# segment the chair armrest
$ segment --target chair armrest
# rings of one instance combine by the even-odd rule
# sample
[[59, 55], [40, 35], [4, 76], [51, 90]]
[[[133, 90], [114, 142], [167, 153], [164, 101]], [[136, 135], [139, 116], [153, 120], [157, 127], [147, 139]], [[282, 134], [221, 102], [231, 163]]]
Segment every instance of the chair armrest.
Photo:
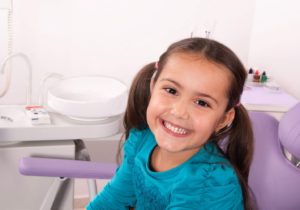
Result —
[[22, 175], [33, 176], [37, 176], [60, 177], [77, 178], [100, 179], [110, 179], [114, 174], [117, 168], [117, 164], [113, 163], [105, 163], [76, 160], [60, 159], [50, 158], [25, 157], [20, 160], [19, 165], [19, 171]]

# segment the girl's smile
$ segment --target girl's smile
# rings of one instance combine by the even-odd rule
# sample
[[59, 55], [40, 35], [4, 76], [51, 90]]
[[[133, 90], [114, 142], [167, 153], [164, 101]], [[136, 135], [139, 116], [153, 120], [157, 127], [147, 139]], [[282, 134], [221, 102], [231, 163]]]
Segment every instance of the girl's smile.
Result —
[[188, 136], [189, 132], [190, 133], [188, 129], [184, 128], [167, 121], [161, 120], [161, 123], [162, 125], [165, 129], [167, 133], [176, 137], [184, 137]]

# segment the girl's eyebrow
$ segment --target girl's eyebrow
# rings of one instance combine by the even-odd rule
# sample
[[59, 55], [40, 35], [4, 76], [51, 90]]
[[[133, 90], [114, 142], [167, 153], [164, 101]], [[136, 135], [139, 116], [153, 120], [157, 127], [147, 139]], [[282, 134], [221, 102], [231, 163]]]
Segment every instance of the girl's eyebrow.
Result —
[[[196, 92], [196, 95], [199, 96], [211, 99], [212, 100], [217, 104], [218, 104], [218, 102], [215, 98], [208, 94], [199, 92]], [[172, 79], [167, 78], [163, 78], [159, 81], [166, 81], [170, 82], [174, 84], [179, 88], [182, 89], [182, 85], [176, 81]]]

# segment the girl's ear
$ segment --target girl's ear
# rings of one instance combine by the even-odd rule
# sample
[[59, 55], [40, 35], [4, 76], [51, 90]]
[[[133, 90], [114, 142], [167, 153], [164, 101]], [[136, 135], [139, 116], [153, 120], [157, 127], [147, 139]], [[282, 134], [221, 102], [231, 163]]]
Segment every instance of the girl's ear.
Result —
[[152, 76], [150, 83], [150, 96], [152, 93], [152, 91], [154, 87], [154, 78]]
[[232, 123], [234, 119], [235, 115], [235, 110], [236, 109], [232, 108], [230, 110], [226, 112], [224, 116], [222, 118], [215, 130], [216, 133], [220, 132], [219, 131], [227, 126], [230, 126]]
[[[157, 73], [157, 69], [159, 67], [155, 67], [156, 69], [153, 73], [150, 81], [150, 96], [152, 93], [152, 91], [154, 87], [154, 79]], [[157, 65], [157, 64], [158, 63], [154, 64]]]

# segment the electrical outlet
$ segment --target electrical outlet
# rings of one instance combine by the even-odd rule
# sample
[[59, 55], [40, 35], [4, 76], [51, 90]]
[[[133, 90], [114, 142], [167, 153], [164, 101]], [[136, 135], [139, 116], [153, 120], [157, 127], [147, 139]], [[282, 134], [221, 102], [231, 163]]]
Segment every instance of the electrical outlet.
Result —
[[199, 37], [212, 38], [213, 35], [216, 27], [217, 21], [213, 19], [209, 19], [209, 20], [204, 21], [195, 26], [191, 28], [190, 37]]
[[191, 29], [190, 36], [191, 37], [201, 37], [201, 27], [199, 26], [195, 26]]
[[217, 20], [208, 20], [204, 22], [204, 37], [207, 38], [212, 38], [213, 35], [216, 27], [217, 22], [215, 21]]

